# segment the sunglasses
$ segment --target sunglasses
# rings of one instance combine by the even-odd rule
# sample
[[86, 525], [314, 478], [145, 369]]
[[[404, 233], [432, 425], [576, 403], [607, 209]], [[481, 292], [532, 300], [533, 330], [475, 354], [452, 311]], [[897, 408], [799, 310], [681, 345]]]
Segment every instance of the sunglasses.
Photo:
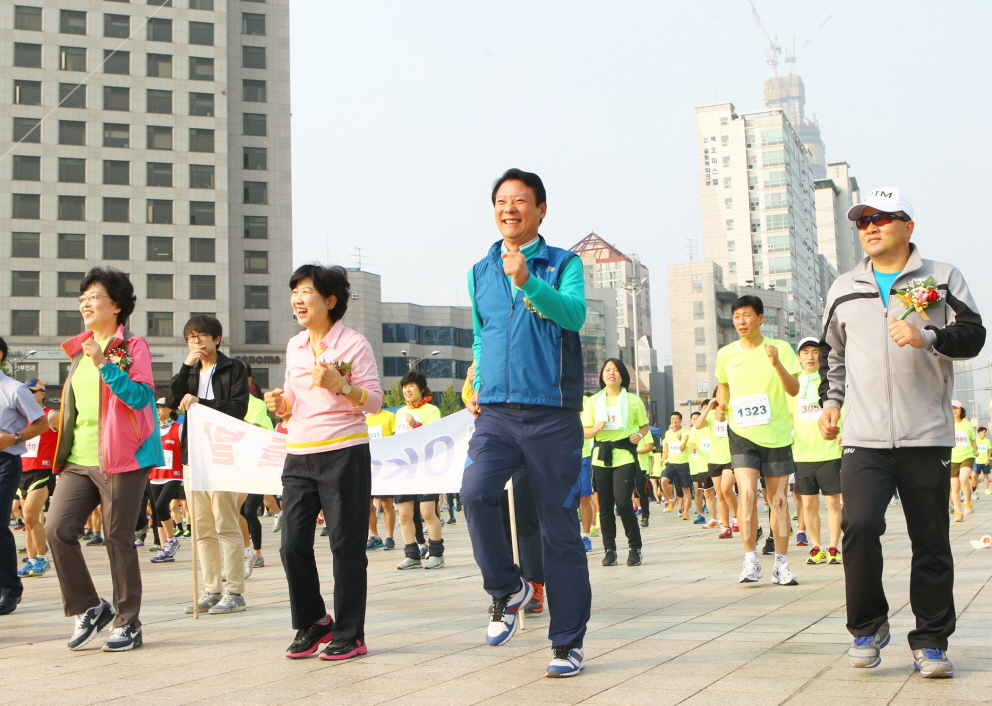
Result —
[[896, 213], [889, 213], [881, 212], [868, 216], [861, 216], [856, 220], [857, 226], [859, 230], [864, 230], [872, 223], [877, 226], [884, 226], [889, 224], [894, 220], [898, 220], [908, 222], [912, 220], [907, 216]]

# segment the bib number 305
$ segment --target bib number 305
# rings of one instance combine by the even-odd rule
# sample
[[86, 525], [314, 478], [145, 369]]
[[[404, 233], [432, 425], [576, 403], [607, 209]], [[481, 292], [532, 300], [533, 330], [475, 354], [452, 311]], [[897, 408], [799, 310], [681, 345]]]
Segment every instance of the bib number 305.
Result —
[[768, 394], [757, 394], [738, 398], [733, 404], [733, 410], [736, 423], [738, 427], [748, 427], [766, 425], [771, 422], [771, 413]]

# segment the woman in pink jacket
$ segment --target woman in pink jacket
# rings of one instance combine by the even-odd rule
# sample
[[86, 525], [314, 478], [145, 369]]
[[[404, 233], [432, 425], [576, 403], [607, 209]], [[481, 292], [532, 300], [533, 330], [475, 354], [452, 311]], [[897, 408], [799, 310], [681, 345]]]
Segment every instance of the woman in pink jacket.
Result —
[[[79, 650], [113, 619], [114, 627], [103, 651], [127, 651], [143, 645], [139, 616], [142, 588], [138, 556], [134, 547], [134, 531], [150, 469], [164, 464], [164, 454], [157, 426], [151, 356], [147, 342], [122, 327], [133, 311], [136, 299], [126, 274], [112, 269], [94, 268], [84, 277], [80, 286], [79, 308], [87, 330], [61, 346], [72, 362], [62, 392], [61, 411], [52, 413], [51, 426], [58, 431], [54, 466], [61, 473], [45, 526], [59, 578], [66, 615], [76, 617], [76, 628], [67, 646]], [[87, 517], [99, 505], [102, 509], [113, 587], [113, 607], [96, 592], [78, 540]]]

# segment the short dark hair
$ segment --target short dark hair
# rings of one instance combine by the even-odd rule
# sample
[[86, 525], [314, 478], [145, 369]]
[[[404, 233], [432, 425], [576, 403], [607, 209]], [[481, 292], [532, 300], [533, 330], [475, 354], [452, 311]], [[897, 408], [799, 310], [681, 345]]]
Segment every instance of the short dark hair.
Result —
[[693, 411], [690, 415], [690, 417], [695, 417], [700, 415], [702, 413], [698, 411]]
[[743, 295], [735, 300], [731, 307], [731, 312], [733, 313], [740, 309], [751, 306], [757, 315], [763, 315], [764, 309], [762, 300], [757, 295]]
[[223, 334], [223, 330], [222, 325], [217, 318], [208, 314], [197, 314], [190, 318], [185, 325], [183, 331], [183, 339], [194, 333], [199, 334], [206, 334], [214, 338], [222, 338]]
[[504, 172], [502, 176], [494, 182], [491, 196], [493, 204], [495, 205], [496, 194], [502, 184], [509, 180], [515, 180], [520, 181], [530, 188], [531, 188], [535, 196], [535, 205], [539, 206], [546, 202], [546, 191], [541, 179], [537, 174], [523, 171], [517, 168], [511, 168]]
[[94, 284], [99, 283], [103, 285], [108, 295], [120, 309], [117, 315], [117, 324], [123, 324], [130, 317], [135, 307], [136, 299], [132, 283], [126, 274], [114, 268], [106, 268], [94, 267], [82, 279], [79, 290], [81, 295]]
[[630, 380], [630, 376], [625, 364], [617, 358], [610, 358], [605, 361], [601, 367], [599, 375], [599, 386], [601, 389], [605, 388], [605, 383], [603, 377], [603, 371], [606, 365], [612, 362], [618, 369], [621, 379], [621, 387], [625, 390], [629, 390]]
[[7, 344], [4, 339], [0, 336], [0, 355], [0, 362], [6, 360], [9, 350]]
[[669, 417], [674, 416], [678, 416], [680, 420], [684, 417], [683, 416], [681, 412], [677, 411], [672, 411], [669, 416]]
[[332, 322], [336, 322], [342, 319], [346, 312], [350, 295], [350, 285], [346, 271], [343, 267], [337, 266], [326, 267], [315, 263], [303, 264], [296, 269], [291, 277], [289, 286], [291, 290], [296, 288], [300, 281], [308, 278], [312, 280], [317, 291], [325, 298], [335, 296], [337, 300], [335, 306], [329, 310], [329, 316]]
[[[978, 431], [986, 431], [987, 433], [987, 428], [984, 426], [979, 426], [977, 430]], [[2, 340], [1, 338], [0, 340]]]
[[417, 370], [408, 370], [408, 372], [401, 378], [400, 383], [401, 388], [409, 384], [413, 384], [417, 385], [421, 392], [422, 397], [426, 398], [427, 396], [431, 395], [426, 376], [421, 372]]

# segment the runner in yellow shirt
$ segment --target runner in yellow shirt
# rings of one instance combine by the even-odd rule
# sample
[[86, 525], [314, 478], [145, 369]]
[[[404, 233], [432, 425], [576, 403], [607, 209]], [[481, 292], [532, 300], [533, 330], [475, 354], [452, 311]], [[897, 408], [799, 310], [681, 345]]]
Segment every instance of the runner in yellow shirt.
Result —
[[756, 582], [763, 574], [756, 550], [757, 532], [757, 488], [759, 475], [763, 477], [772, 515], [771, 522], [775, 546], [775, 561], [771, 582], [780, 585], [795, 585], [799, 583], [789, 567], [787, 557], [790, 529], [787, 495], [789, 477], [795, 470], [791, 448], [792, 432], [787, 399], [799, 393], [798, 375], [802, 367], [788, 342], [763, 337], [760, 330], [764, 318], [761, 298], [746, 294], [732, 303], [733, 322], [741, 339], [720, 349], [716, 362], [716, 376], [719, 382], [718, 399], [729, 408], [729, 442], [740, 495], [739, 520], [745, 555], [740, 582]]
[[[393, 496], [373, 496], [370, 506], [369, 523], [369, 537], [366, 549], [372, 551], [382, 547], [385, 551], [395, 549], [394, 531], [396, 519]], [[381, 438], [394, 435], [396, 431], [396, 414], [384, 408], [376, 414], [365, 414], [370, 438]], [[378, 500], [383, 513], [387, 534], [384, 540], [378, 534], [378, 518], [375, 505]]]
[[650, 481], [648, 480], [651, 470], [653, 457], [654, 443], [653, 435], [648, 431], [637, 445], [638, 463], [642, 473], [638, 475], [638, 479], [635, 488], [635, 502], [638, 506], [637, 510], [641, 516], [640, 527], [645, 528], [649, 527], [650, 507], [652, 498]]
[[[961, 402], [953, 399], [952, 406], [955, 422], [955, 444], [951, 452], [951, 489], [950, 498], [955, 510], [955, 522], [962, 522], [965, 514], [973, 514], [971, 477], [977, 450], [976, 437], [974, 429], [971, 423], [965, 416], [965, 411]], [[964, 507], [962, 513], [962, 495], [964, 499]]]
[[738, 501], [734, 488], [736, 481], [732, 467], [725, 407], [720, 405], [717, 399], [717, 390], [714, 390], [713, 397], [704, 404], [701, 414], [693, 423], [698, 428], [708, 427], [710, 446], [707, 467], [716, 492], [720, 520], [722, 528], [718, 538], [732, 538], [737, 515]]
[[985, 492], [986, 495], [992, 495], [992, 490], [989, 486], [990, 464], [990, 453], [992, 453], [992, 443], [987, 437], [987, 428], [981, 425], [977, 430], [976, 451], [976, 465], [975, 469], [976, 479], [976, 493], [977, 491], [977, 482], [984, 478]]
[[694, 524], [716, 527], [718, 523], [714, 518], [711, 524], [707, 522], [705, 514], [707, 510], [715, 516], [714, 511], [716, 507], [714, 495], [714, 485], [709, 475], [708, 462], [709, 451], [711, 442], [708, 428], [695, 426], [701, 412], [692, 412], [690, 416], [689, 443], [689, 455], [690, 479], [695, 489], [695, 503], [697, 515]]
[[670, 416], [670, 426], [663, 438], [663, 447], [661, 463], [666, 466], [662, 474], [662, 491], [668, 504], [665, 511], [670, 512], [674, 509], [676, 493], [679, 498], [679, 514], [683, 520], [688, 520], [688, 514], [691, 501], [691, 484], [688, 459], [689, 432], [682, 428], [683, 415], [679, 412], [673, 411]]

